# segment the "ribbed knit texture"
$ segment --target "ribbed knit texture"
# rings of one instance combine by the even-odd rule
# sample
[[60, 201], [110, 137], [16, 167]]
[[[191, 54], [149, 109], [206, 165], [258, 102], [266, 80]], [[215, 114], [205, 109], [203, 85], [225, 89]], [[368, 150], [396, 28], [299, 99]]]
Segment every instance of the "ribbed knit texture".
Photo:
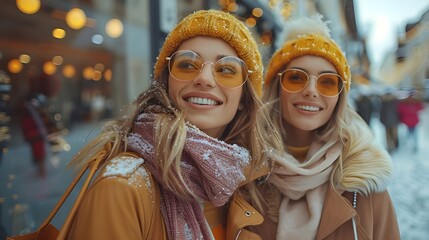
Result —
[[238, 57], [244, 61], [248, 69], [253, 72], [249, 75], [249, 79], [255, 90], [258, 95], [262, 96], [262, 84], [263, 66], [261, 57], [256, 43], [251, 33], [244, 24], [231, 14], [217, 10], [200, 10], [184, 18], [169, 34], [165, 40], [164, 44], [160, 51], [157, 61], [154, 67], [154, 79], [158, 79], [162, 72], [167, 66], [167, 62], [166, 58], [172, 55], [185, 40], [199, 36], [208, 36], [222, 39], [234, 48]]
[[[197, 196], [199, 201], [210, 201], [216, 206], [221, 206], [225, 204], [241, 182], [246, 180], [242, 170], [250, 163], [250, 153], [245, 149], [236, 145], [231, 145], [211, 137], [192, 126], [187, 126], [187, 132], [186, 141], [182, 155], [181, 170], [186, 185], [183, 189], [188, 188]], [[130, 150], [139, 154], [144, 160], [147, 167], [160, 186], [162, 199], [161, 204], [161, 209], [167, 228], [169, 239], [213, 239], [213, 237], [201, 207], [197, 199], [185, 199], [177, 197], [171, 190], [167, 189], [159, 169], [158, 159], [156, 158], [154, 145], [155, 137], [155, 124], [156, 114], [142, 114], [138, 116], [133, 129], [128, 137], [128, 144]]]
[[329, 33], [330, 31], [326, 24], [322, 19], [321, 16], [316, 16], [312, 18], [304, 18], [291, 21], [291, 23], [284, 26], [288, 33], [285, 37], [285, 41], [282, 45], [273, 55], [267, 68], [265, 79], [265, 84], [267, 85], [276, 77], [279, 72], [283, 71], [287, 64], [294, 59], [302, 56], [309, 55], [322, 57], [331, 63], [335, 68], [340, 76], [346, 81], [344, 90], [349, 91], [351, 83], [351, 77], [350, 68], [344, 54], [340, 48], [331, 37]]

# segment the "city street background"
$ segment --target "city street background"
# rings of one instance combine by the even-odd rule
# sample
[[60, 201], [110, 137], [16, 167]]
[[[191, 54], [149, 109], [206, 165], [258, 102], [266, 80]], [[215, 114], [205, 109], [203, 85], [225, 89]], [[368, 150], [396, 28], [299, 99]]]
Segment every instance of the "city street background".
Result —
[[[213, 8], [229, 12], [242, 21], [251, 31], [257, 41], [264, 65], [268, 62], [283, 35], [285, 22], [300, 16], [323, 15], [331, 30], [331, 35], [347, 57], [353, 78], [349, 96], [352, 104], [369, 124], [378, 143], [387, 148], [384, 126], [380, 123], [378, 113], [392, 102], [391, 92], [402, 102], [405, 93], [413, 94], [413, 98], [426, 102], [425, 110], [421, 112], [421, 122], [417, 128], [418, 138], [417, 147], [412, 138], [408, 139], [405, 125], [399, 125], [399, 148], [390, 151], [393, 159], [394, 173], [389, 189], [397, 212], [402, 239], [409, 240], [429, 239], [429, 189], [429, 109], [429, 0], [397, 0], [383, 1], [361, 0], [173, 0], [106, 1], [96, 0], [28, 0], [0, 1], [0, 233], [0, 240], [4, 239], [6, 234], [16, 234], [34, 231], [46, 217], [74, 177], [75, 172], [66, 166], [78, 150], [96, 135], [105, 120], [125, 115], [127, 104], [148, 88], [153, 80], [153, 67], [165, 38], [181, 18], [197, 10]], [[46, 158], [39, 144], [44, 137], [61, 132], [68, 144], [56, 144], [51, 140], [45, 147], [50, 150]], [[61, 226], [77, 193], [75, 190], [53, 222], [57, 227]], [[33, 159], [45, 159], [46, 170], [37, 167]], [[391, 120], [390, 113], [394, 115], [395, 108], [382, 115]], [[24, 140], [24, 136], [32, 142], [35, 152], [31, 151], [29, 142]], [[66, 147], [61, 151], [57, 151], [59, 146]]]
[[[48, 162], [47, 160], [48, 172], [46, 179], [37, 177], [37, 171], [30, 158], [30, 149], [20, 136], [22, 134], [19, 129], [15, 129], [13, 141], [10, 145], [9, 152], [5, 154], [0, 166], [0, 188], [2, 223], [8, 233], [28, 232], [36, 229], [45, 218], [74, 176], [73, 170], [66, 168], [66, 164], [82, 145], [90, 140], [100, 130], [101, 122], [94, 124], [88, 124], [76, 125], [66, 138], [73, 148], [68, 152], [62, 152], [56, 155], [50, 155]], [[406, 127], [400, 124], [399, 131], [400, 146], [398, 150], [392, 154], [394, 170], [394, 175], [389, 190], [396, 208], [402, 239], [407, 240], [420, 240], [427, 239], [429, 235], [429, 187], [429, 158], [429, 109], [427, 104], [421, 114], [421, 122], [417, 129], [419, 144], [416, 152], [411, 142], [406, 139]], [[381, 144], [385, 145], [384, 134], [384, 128], [375, 116], [370, 124], [377, 140]], [[60, 226], [66, 215], [72, 201], [68, 201], [54, 220], [54, 225]], [[72, 199], [77, 193], [73, 192]]]

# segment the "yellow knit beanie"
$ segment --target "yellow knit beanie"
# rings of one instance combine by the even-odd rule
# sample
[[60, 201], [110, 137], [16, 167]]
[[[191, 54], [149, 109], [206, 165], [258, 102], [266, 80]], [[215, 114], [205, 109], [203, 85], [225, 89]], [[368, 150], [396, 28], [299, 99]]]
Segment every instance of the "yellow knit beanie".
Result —
[[267, 71], [265, 77], [265, 84], [267, 85], [276, 77], [278, 73], [282, 71], [289, 62], [298, 57], [306, 55], [310, 55], [322, 57], [329, 61], [336, 69], [339, 75], [346, 81], [345, 88], [346, 92], [350, 89], [351, 79], [350, 67], [345, 56], [338, 45], [333, 41], [330, 35], [330, 31], [325, 22], [323, 22], [321, 15], [317, 15], [311, 18], [303, 18], [291, 21], [289, 24], [285, 25], [286, 32], [283, 46], [274, 53], [267, 68]]
[[162, 72], [167, 67], [167, 62], [166, 57], [170, 56], [175, 52], [182, 42], [188, 39], [199, 36], [208, 36], [222, 39], [234, 48], [238, 57], [244, 61], [248, 69], [252, 71], [249, 75], [249, 79], [256, 93], [260, 96], [262, 95], [262, 82], [263, 66], [262, 61], [257, 44], [252, 36], [251, 32], [247, 29], [245, 25], [231, 14], [217, 10], [200, 10], [184, 18], [168, 35], [160, 52], [154, 67], [154, 79], [158, 79]]

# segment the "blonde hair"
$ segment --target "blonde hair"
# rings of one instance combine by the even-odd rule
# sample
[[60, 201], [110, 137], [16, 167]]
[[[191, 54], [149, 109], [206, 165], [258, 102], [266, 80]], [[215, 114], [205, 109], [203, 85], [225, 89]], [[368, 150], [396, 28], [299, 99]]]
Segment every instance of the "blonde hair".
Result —
[[[384, 187], [377, 186], [378, 182], [360, 178], [358, 173], [361, 168], [361, 164], [368, 164], [368, 161], [362, 161], [371, 157], [386, 157], [374, 140], [372, 133], [366, 124], [352, 109], [348, 103], [348, 99], [347, 92], [343, 91], [339, 96], [339, 98], [331, 117], [325, 125], [316, 130], [315, 139], [326, 140], [337, 137], [343, 144], [343, 150], [338, 160], [334, 163], [334, 167], [330, 177], [330, 181], [336, 191], [341, 190], [343, 191], [352, 189], [362, 194], [367, 195], [376, 189]], [[274, 126], [282, 133], [282, 140], [285, 141], [287, 134], [282, 127], [282, 117], [280, 109], [279, 97], [280, 91], [280, 81], [275, 79], [265, 86], [263, 100], [265, 103], [267, 110], [273, 121]], [[276, 188], [269, 184], [263, 188], [264, 196], [259, 198], [258, 201], [262, 201], [266, 206], [268, 216], [274, 221], [278, 222], [278, 211], [281, 199], [281, 194]], [[377, 161], [373, 161], [374, 167], [380, 165]], [[387, 176], [390, 170], [385, 168]]]
[[[158, 115], [155, 128], [157, 130], [155, 142], [156, 156], [158, 157], [159, 169], [168, 188], [179, 196], [185, 197], [189, 197], [193, 196], [189, 189], [182, 189], [186, 185], [181, 174], [180, 163], [186, 137], [185, 118], [185, 113], [173, 106], [166, 92], [168, 81], [168, 71], [166, 68], [159, 79], [154, 81], [149, 90], [143, 93], [134, 101], [132, 105], [134, 109], [130, 115], [125, 118], [108, 122], [98, 137], [93, 140], [80, 151], [73, 159], [71, 164], [75, 166], [81, 166], [87, 161], [96, 153], [103, 148], [106, 143], [111, 143], [112, 147], [108, 159], [114, 157], [121, 152], [126, 151], [126, 137], [132, 128], [134, 120], [138, 114], [145, 112], [148, 107], [152, 105], [161, 105], [166, 112]], [[252, 83], [247, 81], [243, 89], [242, 104], [247, 107], [238, 111], [233, 119], [228, 125], [221, 138], [225, 142], [239, 145], [248, 149], [251, 155], [250, 169], [259, 169], [268, 164], [266, 153], [266, 149], [281, 146], [279, 134], [275, 131], [266, 112], [263, 108], [261, 100], [257, 95], [253, 88]], [[170, 151], [163, 151], [166, 149], [170, 149]]]
[[[125, 118], [107, 123], [100, 135], [93, 140], [78, 153], [72, 161], [72, 165], [82, 165], [109, 142], [112, 146], [108, 159], [114, 157], [121, 152], [126, 151], [126, 138], [130, 131], [137, 115], [146, 111], [151, 105], [161, 105], [166, 113], [159, 114], [155, 123], [157, 131], [155, 142], [155, 149], [159, 164], [159, 170], [167, 187], [178, 196], [185, 197], [193, 197], [190, 189], [182, 189], [186, 186], [181, 173], [180, 163], [186, 137], [185, 114], [182, 110], [174, 107], [167, 94], [168, 84], [168, 72], [166, 58], [179, 48], [183, 41], [198, 36], [209, 36], [218, 38], [229, 44], [252, 72], [243, 87], [243, 93], [241, 102], [245, 108], [237, 111], [233, 119], [227, 126], [220, 139], [231, 144], [236, 144], [246, 148], [250, 151], [251, 159], [249, 168], [251, 173], [259, 170], [264, 171], [268, 168], [267, 149], [281, 147], [280, 135], [275, 130], [260, 98], [262, 94], [262, 79], [263, 65], [257, 44], [246, 26], [231, 14], [216, 10], [201, 10], [187, 16], [175, 27], [167, 37], [160, 52], [154, 67], [154, 76], [155, 80], [149, 90], [141, 94], [132, 105], [132, 113]], [[164, 149], [171, 149], [165, 152]]]
[[[362, 194], [367, 195], [372, 192], [386, 189], [386, 185], [391, 173], [391, 166], [388, 162], [389, 157], [386, 151], [375, 142], [371, 131], [364, 121], [352, 109], [348, 103], [348, 94], [351, 83], [351, 77], [350, 68], [343, 52], [330, 36], [329, 29], [320, 14], [310, 18], [300, 18], [285, 24], [286, 34], [281, 47], [273, 55], [266, 70], [263, 101], [276, 129], [281, 132], [282, 140], [286, 142], [287, 135], [282, 126], [283, 119], [280, 106], [280, 81], [277, 74], [287, 67], [290, 62], [299, 57], [309, 55], [323, 58], [334, 66], [337, 72], [346, 82], [346, 86], [339, 96], [337, 103], [331, 116], [327, 123], [315, 130], [314, 141], [328, 142], [333, 139], [341, 141], [343, 148], [338, 160], [334, 162], [330, 178], [330, 182], [336, 191], [356, 191]], [[268, 217], [274, 221], [278, 221], [278, 212], [282, 196], [274, 185], [267, 184], [263, 187], [259, 188], [256, 201], [264, 203]], [[379, 169], [378, 175], [376, 177], [370, 169]], [[369, 162], [368, 159], [375, 159]]]

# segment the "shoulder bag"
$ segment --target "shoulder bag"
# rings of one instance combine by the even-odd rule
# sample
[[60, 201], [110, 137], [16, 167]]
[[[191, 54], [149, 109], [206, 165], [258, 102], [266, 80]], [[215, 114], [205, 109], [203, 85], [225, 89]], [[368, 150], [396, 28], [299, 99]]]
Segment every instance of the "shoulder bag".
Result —
[[[6, 240], [47, 240], [64, 239], [67, 237], [62, 235], [68, 234], [72, 221], [80, 203], [90, 184], [98, 168], [102, 163], [105, 159], [109, 151], [109, 147], [105, 148], [99, 152], [86, 164], [68, 187], [65, 192], [55, 206], [48, 216], [37, 230], [33, 232], [21, 235], [11, 236], [7, 237]], [[70, 194], [82, 177], [87, 170], [89, 170], [89, 173], [74, 203], [63, 225], [59, 231], [56, 227], [51, 224], [52, 219], [54, 218], [56, 214]]]

